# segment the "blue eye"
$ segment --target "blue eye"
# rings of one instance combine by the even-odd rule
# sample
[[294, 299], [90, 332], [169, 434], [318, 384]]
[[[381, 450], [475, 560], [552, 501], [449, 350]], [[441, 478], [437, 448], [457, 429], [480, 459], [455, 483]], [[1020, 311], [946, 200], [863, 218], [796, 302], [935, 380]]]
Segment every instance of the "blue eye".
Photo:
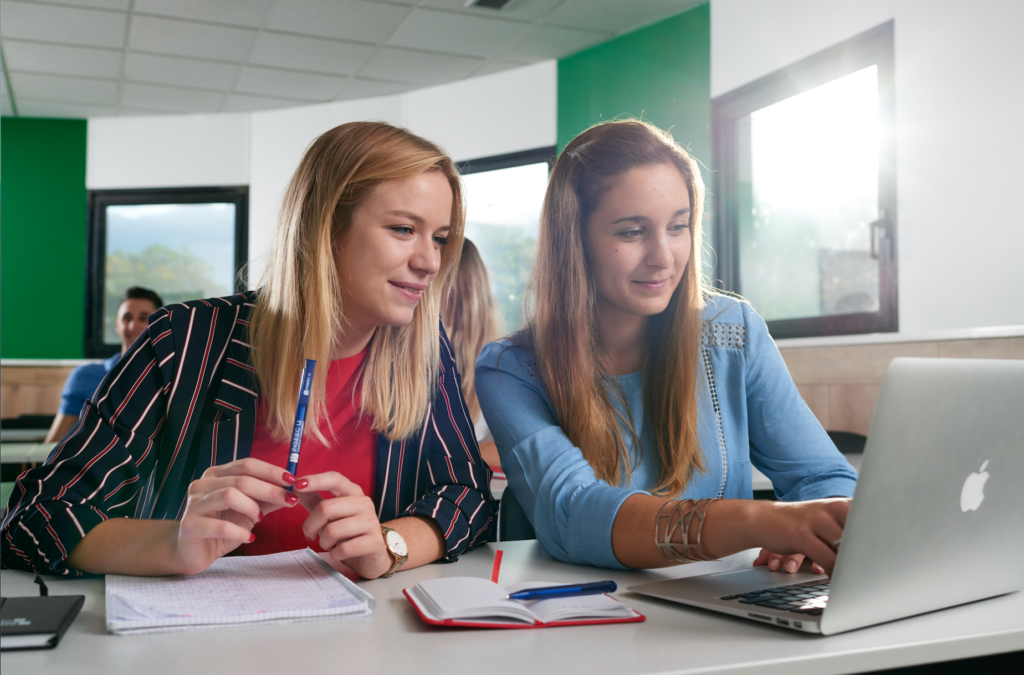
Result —
[[438, 235], [434, 237], [434, 241], [440, 246], [445, 246], [448, 242], [448, 238], [443, 236]]
[[398, 234], [403, 235], [409, 235], [413, 233], [412, 227], [402, 226], [394, 226], [390, 228]]

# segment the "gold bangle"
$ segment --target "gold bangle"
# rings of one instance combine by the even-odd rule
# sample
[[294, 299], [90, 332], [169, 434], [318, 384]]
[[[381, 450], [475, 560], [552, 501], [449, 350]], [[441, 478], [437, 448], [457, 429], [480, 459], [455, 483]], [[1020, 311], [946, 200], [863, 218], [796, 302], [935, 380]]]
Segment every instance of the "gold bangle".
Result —
[[[669, 561], [676, 562], [706, 561], [715, 559], [707, 554], [702, 547], [701, 537], [707, 506], [719, 498], [709, 498], [698, 500], [671, 500], [662, 505], [656, 517], [655, 530], [655, 544], [661, 554]], [[694, 516], [697, 517], [696, 532], [692, 528]]]

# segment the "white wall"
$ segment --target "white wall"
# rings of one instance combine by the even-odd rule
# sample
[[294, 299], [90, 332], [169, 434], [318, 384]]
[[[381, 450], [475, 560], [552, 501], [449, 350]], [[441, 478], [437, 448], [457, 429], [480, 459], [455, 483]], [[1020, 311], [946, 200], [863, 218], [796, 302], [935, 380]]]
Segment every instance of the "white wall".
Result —
[[393, 96], [253, 113], [104, 118], [88, 120], [87, 187], [93, 189], [230, 185], [249, 185], [249, 222], [250, 282], [256, 284], [262, 274], [283, 192], [307, 145], [320, 134], [337, 125], [355, 120], [379, 120], [401, 125], [441, 145], [458, 161], [554, 145], [556, 141], [557, 62], [550, 61], [522, 68]]
[[712, 66], [711, 95], [718, 96], [890, 19], [894, 19], [895, 40], [900, 333], [1024, 324], [1024, 215], [1018, 199], [1024, 179], [1024, 79], [1020, 71], [1024, 58], [1024, 2], [986, 0], [711, 0]]

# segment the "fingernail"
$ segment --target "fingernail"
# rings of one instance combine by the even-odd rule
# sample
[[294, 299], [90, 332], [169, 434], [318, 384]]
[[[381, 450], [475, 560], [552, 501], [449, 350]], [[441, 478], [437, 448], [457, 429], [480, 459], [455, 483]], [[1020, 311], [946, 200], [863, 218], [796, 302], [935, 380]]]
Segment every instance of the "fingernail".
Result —
[[772, 559], [774, 560], [769, 561], [768, 565], [770, 569], [775, 570], [779, 569], [780, 565], [780, 561], [776, 559]]
[[250, 543], [254, 542], [256, 538], [254, 533], [250, 533], [249, 543]]
[[282, 480], [286, 483], [291, 484], [295, 484], [295, 476], [288, 472], [284, 472], [282, 476]]
[[258, 512], [258, 521], [256, 522], [262, 521], [263, 517], [263, 515], [261, 511], [259, 514]]
[[304, 535], [308, 542], [309, 541], [314, 541], [314, 538], [307, 536], [304, 533]]
[[797, 566], [796, 562], [791, 560], [786, 563], [786, 569], [790, 572], [794, 572], [797, 570]]
[[309, 481], [306, 479], [300, 479], [294, 483], [296, 489], [304, 489], [309, 486]]
[[291, 505], [295, 505], [299, 502], [299, 498], [296, 495], [288, 493], [285, 497], [286, 502]]

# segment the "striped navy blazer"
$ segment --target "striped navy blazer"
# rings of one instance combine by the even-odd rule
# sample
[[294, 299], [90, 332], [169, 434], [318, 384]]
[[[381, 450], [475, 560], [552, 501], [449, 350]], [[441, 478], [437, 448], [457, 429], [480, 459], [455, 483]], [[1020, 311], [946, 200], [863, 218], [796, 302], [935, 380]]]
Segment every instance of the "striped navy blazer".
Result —
[[[149, 327], [106, 376], [92, 400], [87, 401], [77, 424], [39, 467], [28, 470], [17, 479], [0, 542], [3, 566], [77, 577], [81, 573], [66, 566], [67, 556], [91, 528], [111, 517], [181, 519], [188, 485], [209, 467], [248, 457], [254, 435], [260, 389], [249, 360], [248, 321], [256, 294], [252, 292], [167, 306], [150, 316]], [[394, 442], [378, 435], [375, 503], [382, 523], [403, 515], [419, 514], [438, 521], [446, 541], [445, 560], [455, 560], [460, 553], [487, 540], [495, 523], [496, 506], [489, 489], [491, 471], [481, 458], [464, 399], [451, 345], [441, 326], [439, 383], [423, 427], [413, 437]]]

